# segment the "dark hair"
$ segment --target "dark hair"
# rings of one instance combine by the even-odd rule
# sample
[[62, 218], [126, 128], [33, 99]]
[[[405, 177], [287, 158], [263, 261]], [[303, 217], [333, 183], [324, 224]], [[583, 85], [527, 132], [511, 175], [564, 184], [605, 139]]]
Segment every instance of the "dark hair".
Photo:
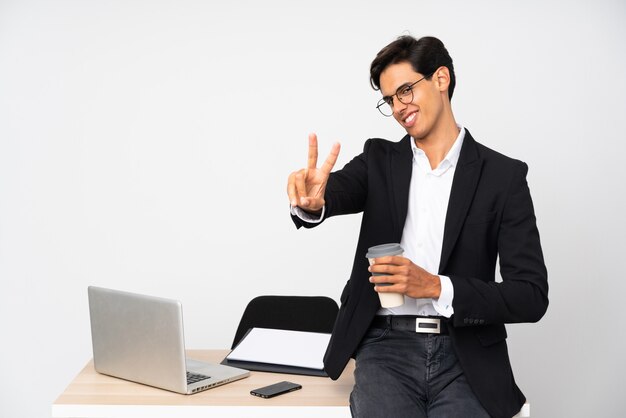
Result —
[[408, 35], [404, 35], [383, 48], [372, 62], [370, 69], [370, 83], [375, 90], [380, 90], [380, 77], [382, 72], [390, 65], [404, 62], [410, 63], [415, 71], [423, 75], [429, 75], [428, 79], [439, 67], [444, 66], [448, 68], [450, 75], [450, 84], [448, 90], [448, 96], [451, 100], [456, 82], [452, 59], [449, 54], [444, 45], [440, 40], [434, 37], [423, 37], [418, 40], [413, 37]]

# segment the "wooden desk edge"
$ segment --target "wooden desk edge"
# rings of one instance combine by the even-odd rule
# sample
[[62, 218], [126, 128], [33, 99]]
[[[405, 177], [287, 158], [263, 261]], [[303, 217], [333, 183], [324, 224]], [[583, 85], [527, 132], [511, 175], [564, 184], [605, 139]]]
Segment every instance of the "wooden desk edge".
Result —
[[[96, 373], [91, 360], [74, 379], [52, 405], [52, 417], [149, 417], [159, 418], [162, 410], [166, 416], [174, 416], [178, 413], [184, 413], [185, 417], [205, 416], [209, 411], [220, 416], [244, 416], [254, 409], [254, 416], [271, 416], [275, 417], [290, 416], [320, 416], [320, 412], [327, 416], [349, 416], [349, 394], [352, 389], [354, 364], [351, 362], [342, 376], [336, 382], [323, 377], [257, 372], [252, 371], [250, 377], [192, 395], [182, 395]], [[282, 380], [289, 380], [302, 384], [304, 389], [271, 399], [263, 399], [251, 396], [250, 390]], [[206, 362], [219, 363], [229, 351], [225, 350], [188, 350], [188, 357]]]

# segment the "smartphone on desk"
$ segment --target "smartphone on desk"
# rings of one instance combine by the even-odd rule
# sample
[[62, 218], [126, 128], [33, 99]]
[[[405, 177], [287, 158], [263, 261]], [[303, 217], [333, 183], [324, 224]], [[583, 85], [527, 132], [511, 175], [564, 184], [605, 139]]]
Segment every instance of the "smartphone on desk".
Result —
[[256, 389], [253, 390], [249, 393], [252, 395], [264, 398], [271, 398], [279, 395], [297, 390], [302, 388], [302, 385], [286, 381], [281, 382], [277, 383]]

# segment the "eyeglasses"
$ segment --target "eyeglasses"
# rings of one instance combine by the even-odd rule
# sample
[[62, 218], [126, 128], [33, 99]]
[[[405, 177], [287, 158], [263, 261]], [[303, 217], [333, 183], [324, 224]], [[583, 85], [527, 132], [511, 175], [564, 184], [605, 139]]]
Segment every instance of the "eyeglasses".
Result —
[[434, 72], [408, 85], [399, 87], [394, 95], [384, 97], [380, 99], [376, 107], [380, 112], [384, 116], [389, 117], [393, 115], [393, 96], [397, 97], [398, 101], [403, 104], [410, 104], [413, 100], [413, 88], [416, 84], [425, 79], [432, 76]]

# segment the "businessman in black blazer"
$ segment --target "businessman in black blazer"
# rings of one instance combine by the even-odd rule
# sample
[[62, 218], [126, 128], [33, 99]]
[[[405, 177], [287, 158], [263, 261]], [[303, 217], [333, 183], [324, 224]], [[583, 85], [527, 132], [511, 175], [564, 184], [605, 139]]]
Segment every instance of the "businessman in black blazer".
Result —
[[[532, 202], [526, 180], [527, 164], [504, 156], [476, 142], [468, 130], [456, 123], [450, 103], [456, 82], [452, 60], [442, 42], [429, 36], [418, 40], [404, 35], [381, 50], [371, 65], [371, 84], [384, 95], [377, 107], [385, 116], [393, 116], [408, 132], [398, 143], [375, 138], [366, 141], [363, 152], [338, 171], [331, 173], [341, 147], [335, 143], [323, 166], [317, 169], [317, 137], [310, 135], [308, 166], [289, 175], [288, 190], [293, 220], [297, 227], [315, 227], [331, 216], [363, 212], [362, 223], [351, 275], [340, 297], [341, 306], [324, 361], [328, 376], [337, 380], [351, 356], [356, 359], [355, 386], [350, 398], [353, 417], [513, 417], [526, 400], [514, 381], [506, 345], [505, 323], [537, 322], [548, 308], [548, 282]], [[377, 258], [371, 268], [365, 255], [369, 247], [386, 243], [402, 243], [404, 255]], [[382, 308], [377, 294], [383, 292], [403, 293], [405, 304], [396, 308]], [[495, 281], [495, 264], [499, 256], [501, 283]]]

